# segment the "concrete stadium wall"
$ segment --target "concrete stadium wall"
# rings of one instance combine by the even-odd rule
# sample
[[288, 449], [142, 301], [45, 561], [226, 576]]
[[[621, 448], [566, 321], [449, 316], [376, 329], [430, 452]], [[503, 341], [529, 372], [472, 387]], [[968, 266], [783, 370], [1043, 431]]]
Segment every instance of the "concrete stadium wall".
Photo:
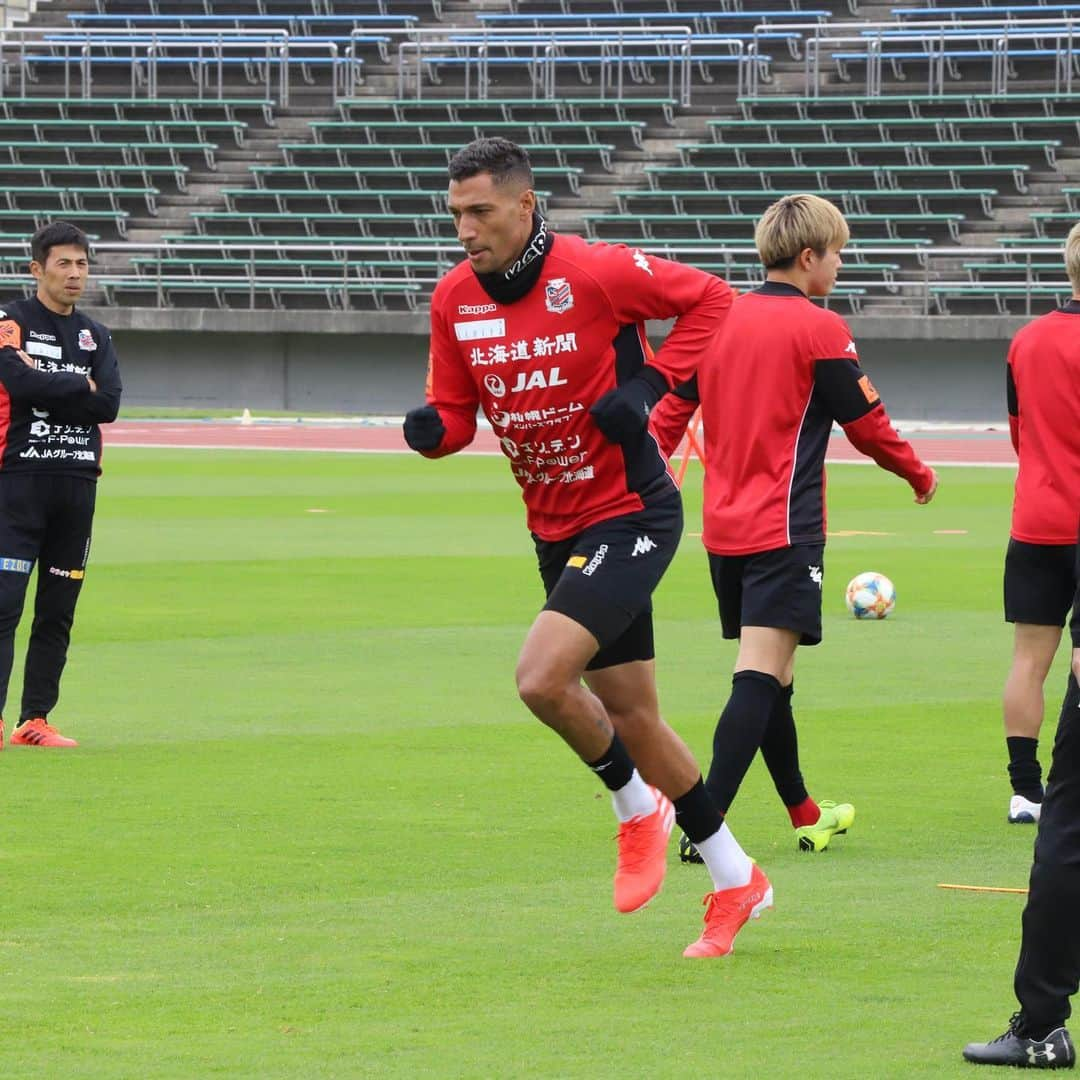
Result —
[[[194, 325], [144, 328], [124, 310], [93, 312], [111, 327], [120, 357], [126, 404], [264, 409], [396, 415], [417, 403], [422, 397], [427, 347], [424, 317], [383, 315], [375, 332], [361, 332], [365, 324], [356, 318], [327, 314], [290, 319], [274, 313], [210, 313], [200, 326], [192, 313], [171, 312], [155, 314], [190, 317]], [[894, 418], [942, 421], [1003, 421], [1005, 416], [1003, 364], [1009, 338], [1025, 319], [943, 319], [915, 320], [851, 319], [862, 361]], [[656, 343], [662, 340], [663, 326], [657, 326]]]

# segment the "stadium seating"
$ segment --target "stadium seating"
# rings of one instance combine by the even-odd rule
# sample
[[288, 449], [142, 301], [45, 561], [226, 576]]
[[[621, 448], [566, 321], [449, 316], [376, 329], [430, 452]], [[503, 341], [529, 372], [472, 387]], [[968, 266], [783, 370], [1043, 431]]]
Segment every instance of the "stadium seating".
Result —
[[[9, 185], [0, 200], [0, 232], [13, 237], [53, 213], [81, 216], [107, 240], [132, 235], [164, 246], [112, 261], [104, 280], [110, 301], [152, 305], [415, 308], [454, 258], [455, 235], [445, 207], [446, 163], [459, 146], [480, 135], [505, 135], [529, 148], [544, 207], [555, 223], [603, 239], [647, 246], [749, 284], [761, 277], [749, 240], [762, 209], [786, 190], [816, 190], [843, 207], [854, 233], [837, 302], [854, 311], [885, 300], [892, 310], [1002, 310], [1054, 302], [1052, 259], [1010, 258], [1008, 241], [1050, 244], [1066, 230], [1078, 205], [1068, 164], [1080, 140], [1080, 113], [1053, 20], [1080, 13], [1080, 4], [940, 5], [893, 10], [893, 24], [833, 33], [856, 3], [703, 4], [682, 0], [515, 0], [507, 10], [476, 9], [467, 21], [435, 0], [257, 0], [255, 7], [232, 0], [95, 0], [95, 10], [67, 13], [67, 25], [35, 36], [37, 53], [3, 69], [0, 120]], [[187, 36], [156, 72], [141, 58], [124, 93], [131, 44], [156, 35]], [[267, 42], [287, 31], [294, 75], [277, 77], [266, 58]], [[1019, 25], [1019, 43], [989, 82], [995, 34]], [[62, 51], [93, 40], [93, 79], [85, 79]], [[857, 70], [876, 49], [883, 70], [867, 94]], [[197, 50], [228, 34], [233, 46], [195, 64]], [[958, 259], [936, 256], [958, 242], [987, 252]], [[1019, 199], [1035, 190], [1040, 204], [1017, 225]], [[672, 53], [689, 36], [690, 64]], [[0, 275], [21, 269], [0, 259]]]

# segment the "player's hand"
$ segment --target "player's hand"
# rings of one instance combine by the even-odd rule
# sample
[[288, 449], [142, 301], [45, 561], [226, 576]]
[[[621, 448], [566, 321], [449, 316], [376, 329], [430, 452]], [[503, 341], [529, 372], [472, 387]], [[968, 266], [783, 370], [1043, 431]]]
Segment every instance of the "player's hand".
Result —
[[602, 395], [589, 410], [590, 414], [600, 431], [609, 442], [626, 445], [639, 441], [647, 429], [650, 412], [658, 399], [657, 391], [643, 379], [634, 377], [621, 386]]
[[86, 376], [91, 392], [96, 392], [98, 388], [96, 383], [94, 379], [89, 375]]
[[932, 479], [930, 488], [924, 493], [915, 497], [916, 504], [923, 505], [927, 504], [933, 499], [938, 487], [938, 475], [935, 470], [931, 469]]
[[30, 356], [24, 351], [21, 349], [16, 349], [17, 354], [26, 365], [32, 368], [36, 368], [36, 362], [34, 358]]
[[445, 426], [436, 408], [429, 405], [408, 411], [405, 417], [403, 425], [404, 438], [409, 447], [417, 451], [429, 451], [438, 448], [445, 435]]

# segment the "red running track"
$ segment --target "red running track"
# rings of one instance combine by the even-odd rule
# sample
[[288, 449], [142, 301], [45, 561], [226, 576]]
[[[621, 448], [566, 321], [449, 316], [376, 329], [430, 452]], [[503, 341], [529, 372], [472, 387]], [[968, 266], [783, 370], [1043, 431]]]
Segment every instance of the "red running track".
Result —
[[[106, 446], [232, 450], [293, 450], [352, 453], [367, 452], [408, 452], [398, 425], [302, 422], [255, 422], [247, 425], [237, 421], [121, 421], [102, 428]], [[1016, 461], [1007, 433], [995, 431], [967, 431], [942, 433], [913, 432], [909, 438], [921, 458], [931, 464], [997, 466], [1014, 466]], [[842, 436], [834, 435], [829, 446], [827, 461], [871, 463], [869, 459], [855, 451]], [[500, 453], [496, 436], [489, 430], [481, 429], [467, 453]]]

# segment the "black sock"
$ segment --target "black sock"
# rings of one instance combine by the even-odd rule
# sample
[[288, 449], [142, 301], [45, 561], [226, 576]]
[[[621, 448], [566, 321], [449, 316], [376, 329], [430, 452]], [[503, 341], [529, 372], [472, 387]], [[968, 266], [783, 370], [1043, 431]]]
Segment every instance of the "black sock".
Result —
[[701, 776], [694, 786], [683, 795], [673, 801], [677, 823], [689, 839], [695, 844], [709, 838], [719, 830], [723, 823], [723, 817], [709, 796]]
[[713, 743], [713, 755], [705, 786], [721, 815], [728, 812], [740, 785], [761, 744], [781, 688], [777, 678], [762, 672], [746, 670], [735, 673], [733, 679], [732, 692], [715, 729]]
[[1009, 756], [1008, 772], [1014, 793], [1023, 797], [1034, 803], [1041, 803], [1043, 798], [1042, 777], [1041, 767], [1037, 759], [1038, 738], [1010, 736], [1006, 740]]
[[792, 710], [793, 684], [781, 688], [761, 744], [761, 752], [777, 791], [785, 806], [789, 807], [798, 806], [809, 797], [800, 768], [797, 733]]
[[631, 780], [635, 767], [625, 747], [615, 733], [605, 754], [595, 761], [586, 763], [591, 770], [598, 774], [609, 791], [617, 791], [626, 786]]

